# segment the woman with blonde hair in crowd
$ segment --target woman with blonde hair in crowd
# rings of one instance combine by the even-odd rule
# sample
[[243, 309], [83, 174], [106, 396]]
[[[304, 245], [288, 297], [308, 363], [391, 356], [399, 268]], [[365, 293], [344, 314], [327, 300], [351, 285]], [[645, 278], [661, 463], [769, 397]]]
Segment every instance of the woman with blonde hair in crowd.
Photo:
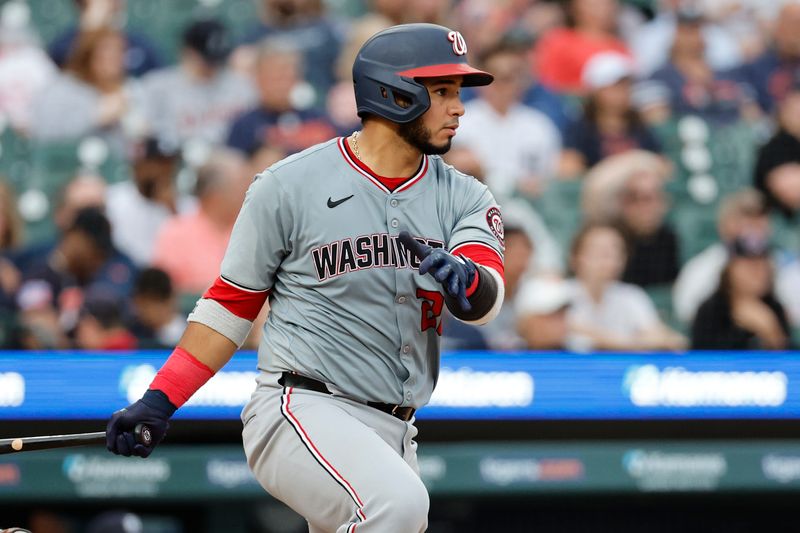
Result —
[[686, 340], [662, 322], [653, 303], [644, 291], [639, 287], [619, 281], [626, 264], [627, 252], [625, 241], [621, 233], [614, 225], [607, 223], [590, 223], [582, 228], [573, 240], [570, 256], [570, 264], [575, 277], [572, 281], [572, 299], [567, 317], [569, 332], [566, 345], [568, 349], [576, 351], [610, 351], [682, 350], [686, 345]]

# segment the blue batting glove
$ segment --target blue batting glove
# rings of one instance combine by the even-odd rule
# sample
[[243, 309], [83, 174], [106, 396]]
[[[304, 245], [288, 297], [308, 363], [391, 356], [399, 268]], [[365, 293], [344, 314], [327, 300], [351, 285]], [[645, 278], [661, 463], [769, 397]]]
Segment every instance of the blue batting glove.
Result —
[[[107, 424], [106, 433], [107, 450], [118, 455], [129, 456], [133, 455], [145, 458], [149, 456], [155, 447], [164, 437], [169, 427], [168, 419], [172, 416], [176, 409], [169, 401], [163, 392], [155, 390], [148, 390], [141, 399], [128, 406], [114, 413]], [[134, 428], [139, 424], [143, 424], [149, 427], [150, 431], [151, 442], [148, 446], [137, 441], [134, 434]]]
[[430, 274], [442, 285], [448, 295], [456, 299], [463, 311], [469, 311], [471, 307], [466, 295], [466, 290], [473, 282], [477, 268], [472, 261], [462, 256], [458, 257], [440, 248], [435, 249], [427, 245], [422, 244], [417, 241], [406, 231], [402, 231], [399, 235], [400, 242], [414, 253], [417, 258], [421, 261], [419, 271], [421, 275]]

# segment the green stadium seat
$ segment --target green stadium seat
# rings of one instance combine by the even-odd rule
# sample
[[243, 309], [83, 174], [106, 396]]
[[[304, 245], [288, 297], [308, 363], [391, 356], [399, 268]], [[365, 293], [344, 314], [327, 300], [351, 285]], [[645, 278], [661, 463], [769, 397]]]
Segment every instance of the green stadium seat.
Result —
[[780, 213], [773, 213], [770, 217], [774, 245], [785, 253], [796, 256], [800, 256], [800, 231], [798, 231], [800, 223], [796, 217], [792, 219], [788, 219]]
[[718, 239], [716, 220], [716, 205], [699, 205], [690, 201], [685, 201], [674, 206], [669, 215], [668, 219], [679, 238], [681, 261], [681, 265]]
[[202, 295], [202, 293], [181, 293], [178, 297], [178, 303], [179, 309], [182, 314], [186, 316], [193, 311], [195, 305], [198, 300]]
[[[81, 141], [43, 142], [32, 141], [29, 145], [29, 161], [26, 174], [13, 182], [19, 195], [30, 189], [42, 191], [49, 202], [47, 213], [42, 219], [27, 220], [25, 232], [27, 242], [37, 242], [51, 238], [55, 235], [56, 228], [52, 219], [52, 215], [60, 194], [66, 184], [82, 167], [78, 154]], [[110, 184], [130, 178], [129, 165], [120, 155], [110, 152], [107, 158], [95, 171]]]
[[733, 191], [751, 185], [753, 170], [759, 138], [757, 129], [745, 122], [738, 122], [734, 124], [719, 126], [706, 124], [708, 131], [707, 141], [692, 144], [692, 146], [706, 149], [710, 158], [710, 167], [706, 172], [688, 168], [684, 156], [687, 145], [681, 137], [681, 122], [683, 118], [671, 120], [654, 128], [654, 133], [661, 143], [665, 156], [673, 162], [675, 183], [671, 191], [678, 202], [687, 199], [697, 202], [702, 199], [692, 197], [688, 185], [691, 176], [697, 173], [708, 174], [713, 177], [717, 192], [716, 197], [710, 199], [709, 203]]
[[569, 249], [572, 238], [579, 228], [582, 220], [580, 204], [583, 181], [580, 179], [575, 180], [556, 180], [549, 183], [544, 193], [538, 198], [531, 201], [533, 206], [542, 217], [546, 225], [563, 249]]
[[239, 42], [258, 20], [257, 7], [253, 0], [226, 0], [218, 2], [203, 2], [196, 0], [170, 0], [166, 2], [159, 0], [137, 0], [127, 4], [129, 28], [149, 37], [168, 62], [174, 62], [178, 59], [183, 30], [191, 21], [206, 17], [215, 17], [223, 21], [231, 32], [234, 42]]
[[652, 301], [656, 308], [662, 321], [669, 326], [679, 331], [683, 329], [682, 326], [674, 315], [673, 311], [672, 292], [672, 284], [660, 284], [646, 287], [644, 289]]
[[738, 123], [720, 128], [711, 128], [712, 133], [709, 144], [713, 162], [712, 173], [715, 177], [718, 184], [721, 196], [748, 186], [752, 185], [752, 175], [755, 164], [758, 143], [757, 130], [745, 122]]
[[30, 1], [26, 3], [30, 7], [32, 24], [36, 29], [45, 45], [62, 33], [66, 28], [76, 23], [77, 17], [77, 9], [73, 0], [49, 0], [45, 1]]
[[6, 128], [0, 135], [0, 176], [5, 180], [17, 191], [21, 190], [25, 184], [30, 172], [30, 150], [29, 143], [26, 137], [19, 135], [10, 128]]

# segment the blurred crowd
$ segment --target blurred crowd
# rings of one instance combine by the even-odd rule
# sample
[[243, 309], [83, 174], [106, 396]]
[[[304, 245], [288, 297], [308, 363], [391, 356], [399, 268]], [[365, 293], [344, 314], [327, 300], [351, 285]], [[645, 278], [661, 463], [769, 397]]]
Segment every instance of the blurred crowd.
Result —
[[[495, 75], [493, 85], [462, 91], [466, 110], [446, 161], [487, 184], [501, 204], [505, 223], [506, 302], [497, 321], [478, 329], [450, 320], [444, 326], [445, 349], [616, 351], [708, 349], [791, 349], [800, 321], [800, 0], [247, 0], [254, 16], [237, 18], [237, 27], [219, 13], [226, 2], [190, 0], [197, 9], [169, 39], [129, 13], [135, 3], [122, 0], [61, 0], [75, 15], [48, 41], [42, 37], [33, 0], [0, 0], [0, 345], [5, 348], [123, 350], [170, 347], [180, 338], [189, 309], [216, 277], [234, 220], [253, 175], [282, 158], [319, 142], [358, 130], [350, 69], [358, 47], [376, 31], [403, 22], [432, 22], [459, 29], [468, 41], [470, 61]], [[258, 346], [258, 326], [245, 347]]]

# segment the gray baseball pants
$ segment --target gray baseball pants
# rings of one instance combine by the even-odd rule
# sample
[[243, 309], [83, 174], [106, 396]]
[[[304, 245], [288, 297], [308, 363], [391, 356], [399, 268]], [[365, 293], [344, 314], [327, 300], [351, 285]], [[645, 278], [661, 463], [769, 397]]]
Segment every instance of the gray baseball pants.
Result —
[[417, 533], [426, 531], [429, 502], [427, 491], [419, 477], [414, 438], [418, 432], [412, 421], [406, 422], [354, 400], [299, 388], [283, 387], [278, 384], [279, 374], [262, 373], [256, 390], [242, 412], [244, 448], [250, 468], [267, 492], [308, 520], [310, 533]]

